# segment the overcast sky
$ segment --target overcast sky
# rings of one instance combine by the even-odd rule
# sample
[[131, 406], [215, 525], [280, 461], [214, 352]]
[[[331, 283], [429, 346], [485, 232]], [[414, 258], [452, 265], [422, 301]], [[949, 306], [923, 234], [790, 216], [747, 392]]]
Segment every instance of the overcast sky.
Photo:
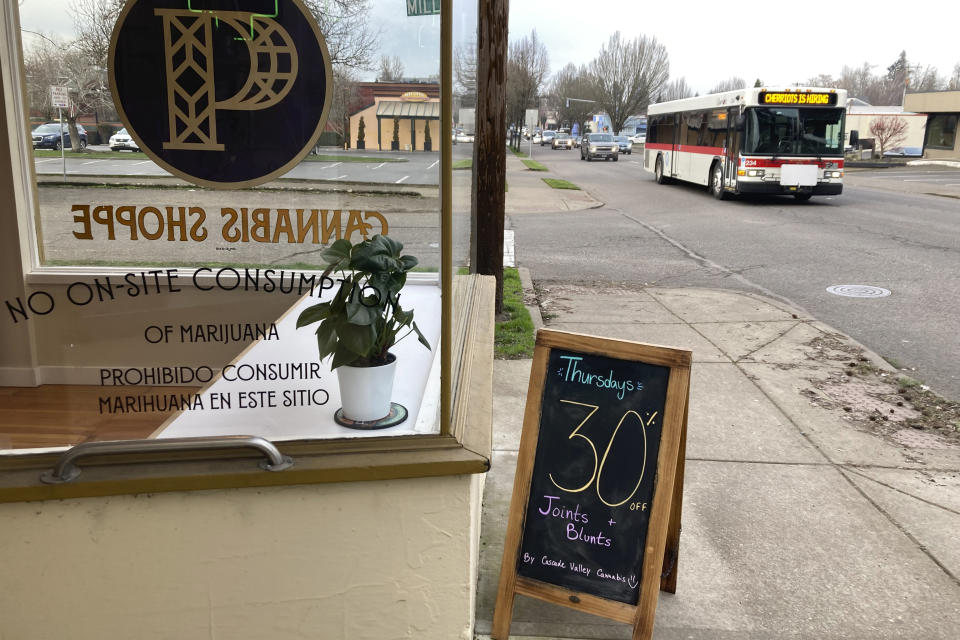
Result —
[[[668, 50], [671, 78], [684, 77], [691, 88], [702, 94], [727, 77], [740, 76], [750, 84], [759, 78], [767, 85], [799, 83], [822, 73], [838, 76], [844, 65], [859, 66], [866, 62], [875, 65], [874, 72], [884, 71], [904, 49], [911, 63], [936, 66], [940, 75], [948, 75], [960, 60], [960, 48], [953, 39], [960, 15], [958, 0], [924, 0], [887, 6], [862, 2], [787, 2], [729, 3], [701, 0], [646, 2], [642, 0], [511, 0], [510, 37], [515, 40], [535, 30], [549, 51], [551, 72], [569, 63], [588, 64], [616, 29], [628, 40], [642, 34], [655, 37]], [[406, 17], [404, 0], [375, 0], [371, 20], [382, 31], [382, 53], [403, 59], [407, 75], [429, 76], [438, 72], [438, 17]], [[70, 36], [71, 23], [65, 10], [68, 0], [21, 0], [21, 26], [25, 29]], [[455, 38], [459, 41], [475, 30], [475, 0], [455, 0]]]

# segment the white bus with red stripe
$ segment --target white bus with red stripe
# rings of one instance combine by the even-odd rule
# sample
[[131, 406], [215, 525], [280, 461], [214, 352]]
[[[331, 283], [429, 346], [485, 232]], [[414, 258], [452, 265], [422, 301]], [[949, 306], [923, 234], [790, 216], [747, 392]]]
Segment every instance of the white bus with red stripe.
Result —
[[790, 194], [803, 201], [814, 195], [839, 195], [842, 191], [846, 90], [794, 87], [790, 88], [751, 88], [649, 105], [644, 165], [660, 184], [676, 179], [705, 185], [718, 200], [730, 194]]

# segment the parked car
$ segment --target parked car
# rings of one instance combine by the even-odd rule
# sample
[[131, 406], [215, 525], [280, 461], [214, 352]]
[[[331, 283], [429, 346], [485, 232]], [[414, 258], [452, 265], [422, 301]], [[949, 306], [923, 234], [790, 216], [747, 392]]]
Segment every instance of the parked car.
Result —
[[[45, 123], [35, 128], [32, 133], [33, 149], [49, 148], [47, 149], [61, 150], [61, 143], [67, 147], [71, 147], [71, 142], [69, 128], [67, 124], [63, 124], [63, 138], [61, 142], [61, 131], [59, 123]], [[80, 141], [80, 148], [83, 149], [87, 146], [87, 133], [82, 125], [76, 124], [77, 130]]]
[[883, 157], [910, 157], [919, 158], [923, 156], [923, 151], [922, 147], [894, 147], [884, 152]]
[[573, 146], [574, 148], [578, 148], [581, 146], [582, 136], [578, 135], [572, 137]]
[[129, 134], [126, 128], [122, 128], [112, 136], [109, 138], [109, 148], [113, 151], [129, 150], [135, 152], [140, 151], [139, 147]]
[[552, 143], [553, 138], [556, 136], [556, 132], [551, 130], [543, 132], [541, 136], [540, 145], [543, 146]]
[[639, 132], [632, 136], [631, 137], [631, 141], [635, 144], [645, 144], [646, 134], [645, 132]]
[[619, 153], [625, 153], [632, 156], [632, 150], [633, 142], [626, 136], [614, 136], [614, 140], [618, 145]]
[[470, 143], [474, 142], [474, 135], [466, 132], [461, 131], [456, 134], [455, 139], [456, 143]]
[[558, 133], [553, 139], [551, 143], [551, 148], [554, 150], [562, 148], [562, 149], [569, 150], [573, 148], [573, 139], [566, 133]]
[[614, 140], [613, 134], [607, 133], [591, 133], [582, 138], [580, 159], [591, 161], [595, 158], [611, 158], [615, 161], [618, 161], [619, 149], [618, 145]]

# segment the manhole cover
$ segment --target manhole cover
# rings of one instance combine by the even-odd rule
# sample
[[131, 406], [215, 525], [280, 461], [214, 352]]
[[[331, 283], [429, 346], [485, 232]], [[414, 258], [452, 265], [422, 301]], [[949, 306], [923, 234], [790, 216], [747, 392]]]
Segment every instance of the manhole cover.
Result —
[[896, 432], [892, 435], [893, 439], [901, 444], [911, 448], [926, 449], [947, 449], [952, 448], [950, 444], [935, 434], [909, 429], [905, 429]]
[[849, 285], [834, 285], [826, 288], [827, 291], [833, 294], [846, 297], [869, 298], [879, 298], [891, 295], [891, 291], [880, 287], [864, 285], [847, 284]]

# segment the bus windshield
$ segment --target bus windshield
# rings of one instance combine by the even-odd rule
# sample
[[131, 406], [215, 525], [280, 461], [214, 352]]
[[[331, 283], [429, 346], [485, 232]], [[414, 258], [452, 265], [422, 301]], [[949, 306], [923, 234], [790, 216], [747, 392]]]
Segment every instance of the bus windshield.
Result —
[[842, 155], [844, 110], [840, 108], [836, 109], [811, 109], [780, 107], [758, 107], [747, 110], [745, 138], [743, 150], [744, 154], [836, 156]]

